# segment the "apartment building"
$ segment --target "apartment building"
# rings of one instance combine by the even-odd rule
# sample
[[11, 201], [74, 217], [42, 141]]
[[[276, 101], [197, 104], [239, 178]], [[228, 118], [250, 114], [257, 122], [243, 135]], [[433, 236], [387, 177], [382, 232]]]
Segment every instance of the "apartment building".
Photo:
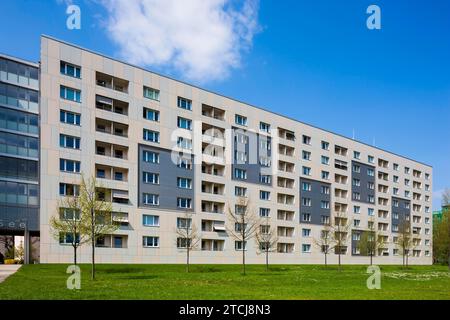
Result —
[[[240, 263], [242, 250], [246, 250], [248, 263], [264, 263], [264, 256], [259, 254], [254, 239], [244, 244], [231, 237], [226, 228], [234, 228], [227, 216], [228, 211], [238, 214], [242, 210], [237, 199], [248, 198], [250, 209], [261, 217], [267, 217], [278, 236], [277, 250], [271, 254], [271, 263], [323, 263], [323, 255], [313, 240], [320, 237], [325, 224], [335, 223], [337, 214], [351, 223], [347, 245], [341, 249], [343, 263], [367, 263], [367, 258], [358, 251], [358, 240], [373, 222], [385, 246], [377, 252], [376, 263], [397, 264], [402, 262], [396, 243], [400, 221], [410, 220], [415, 246], [410, 255], [410, 264], [432, 264], [432, 221], [431, 216], [432, 170], [430, 166], [286, 117], [143, 69], [43, 35], [41, 41], [40, 97], [41, 113], [41, 191], [40, 196], [41, 262], [71, 262], [72, 250], [65, 236], [56, 241], [51, 235], [48, 219], [57, 213], [58, 199], [76, 195], [82, 172], [85, 176], [95, 176], [102, 185], [100, 194], [113, 205], [113, 219], [121, 225], [117, 231], [98, 240], [97, 261], [105, 263], [182, 263], [186, 260], [182, 241], [177, 240], [176, 228], [195, 223], [202, 241], [191, 257], [193, 263]], [[90, 262], [89, 247], [80, 247], [80, 261]], [[328, 258], [330, 263], [337, 263], [337, 252], [333, 251]]]
[[25, 251], [25, 262], [39, 261], [39, 125], [39, 106], [38, 102], [39, 94], [38, 64], [25, 61], [5, 55], [0, 55], [0, 261], [2, 261], [10, 248], [19, 245], [14, 242], [15, 237], [21, 237]]

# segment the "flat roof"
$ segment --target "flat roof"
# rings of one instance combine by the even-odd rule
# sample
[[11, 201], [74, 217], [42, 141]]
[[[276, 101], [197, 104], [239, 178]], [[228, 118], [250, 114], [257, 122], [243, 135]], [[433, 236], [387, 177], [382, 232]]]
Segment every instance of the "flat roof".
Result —
[[330, 131], [305, 122], [299, 120], [276, 112], [270, 110], [262, 107], [256, 106], [246, 102], [206, 89], [200, 87], [196, 85], [161, 74], [157, 72], [152, 71], [143, 67], [132, 64], [106, 55], [59, 39], [53, 37], [48, 35], [43, 34], [40, 36], [72, 47], [89, 52], [120, 63], [149, 72], [168, 79], [202, 90], [206, 92], [210, 93], [244, 104], [248, 106], [274, 114], [279, 116], [302, 124], [343, 138], [381, 151], [389, 153], [394, 155], [432, 168], [432, 166], [423, 162], [418, 161], [385, 149], [380, 148], [361, 141], [350, 138], [341, 134]]
[[17, 62], [23, 64], [31, 66], [38, 68], [39, 68], [39, 63], [29, 61], [19, 58], [15, 57], [5, 54], [4, 54], [0, 52], [0, 58], [1, 58]]

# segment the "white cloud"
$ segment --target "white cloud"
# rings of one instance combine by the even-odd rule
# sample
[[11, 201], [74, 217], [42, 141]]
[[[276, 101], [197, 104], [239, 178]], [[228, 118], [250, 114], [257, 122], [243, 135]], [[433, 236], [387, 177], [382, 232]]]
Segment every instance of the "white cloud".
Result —
[[157, 66], [174, 70], [183, 77], [192, 80], [201, 82], [221, 79], [229, 75], [230, 70], [240, 66], [242, 53], [251, 47], [254, 34], [259, 31], [258, 18], [259, 0], [240, 0], [238, 8], [236, 0], [101, 0], [109, 15], [106, 22], [106, 27], [112, 39], [119, 47], [123, 58], [135, 64], [151, 66]]

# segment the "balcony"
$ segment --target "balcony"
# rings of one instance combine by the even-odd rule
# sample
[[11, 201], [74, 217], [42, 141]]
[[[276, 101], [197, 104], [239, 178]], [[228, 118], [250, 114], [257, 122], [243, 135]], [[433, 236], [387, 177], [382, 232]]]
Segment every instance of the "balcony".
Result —
[[95, 141], [96, 150], [96, 154], [98, 155], [120, 159], [127, 160], [128, 158], [128, 147], [99, 141]]
[[96, 118], [96, 131], [117, 136], [124, 137], [128, 137], [128, 125], [122, 124], [123, 123], [114, 122], [107, 120]]
[[105, 188], [99, 187], [101, 188], [97, 188], [97, 197], [99, 201], [112, 202], [112, 203], [123, 204], [129, 204], [129, 197], [128, 190], [121, 190]]
[[348, 177], [343, 175], [337, 174], [335, 174], [335, 182], [341, 184], [346, 185], [348, 182]]
[[385, 185], [379, 184], [378, 187], [378, 192], [383, 193], [388, 193], [389, 191], [389, 187]]
[[128, 169], [108, 166], [96, 164], [95, 167], [96, 177], [102, 179], [112, 180], [126, 182], [128, 181]]
[[294, 235], [295, 228], [293, 227], [287, 227], [279, 226], [277, 229], [277, 235], [280, 237], [293, 237]]
[[123, 115], [128, 115], [128, 111], [129, 105], [127, 102], [122, 101], [101, 96], [100, 95], [96, 95], [96, 108], [98, 109]]
[[295, 216], [295, 212], [293, 211], [281, 210], [277, 210], [277, 218], [278, 220], [287, 221], [293, 221]]
[[101, 248], [127, 248], [128, 243], [128, 236], [126, 235], [106, 235], [96, 239], [96, 247]]
[[202, 200], [201, 204], [201, 208], [203, 213], [223, 214], [224, 214], [225, 204], [221, 202], [217, 202], [211, 201]]
[[226, 230], [224, 221], [210, 220], [202, 220], [201, 225], [201, 231], [206, 232], [225, 232]]
[[335, 162], [335, 167], [336, 169], [345, 170], [345, 171], [348, 170], [348, 166], [347, 162], [339, 160], [336, 159]]
[[347, 156], [348, 150], [347, 148], [336, 145], [335, 146], [335, 154], [338, 155], [345, 157]]
[[277, 252], [280, 253], [293, 253], [294, 251], [294, 244], [292, 243], [282, 243], [278, 242], [277, 245]]
[[279, 193], [277, 195], [277, 202], [278, 204], [293, 205], [295, 204], [295, 196], [287, 194]]
[[223, 251], [225, 242], [224, 240], [208, 239], [202, 239], [201, 244], [201, 250], [204, 251]]
[[208, 117], [212, 118], [222, 121], [226, 120], [225, 119], [225, 110], [224, 110], [210, 106], [203, 104], [202, 107], [202, 115]]
[[378, 160], [378, 166], [382, 168], [386, 168], [386, 170], [389, 166], [389, 162], [387, 160], [379, 159]]
[[282, 188], [293, 189], [295, 185], [295, 180], [293, 179], [286, 178], [282, 177], [278, 177], [277, 180], [277, 186]]
[[379, 171], [378, 174], [378, 179], [380, 180], [389, 181], [389, 174], [384, 172]]
[[279, 127], [278, 130], [278, 134], [279, 138], [281, 138], [290, 141], [295, 141], [295, 133], [292, 131], [282, 128]]
[[348, 191], [346, 190], [335, 188], [335, 192], [334, 193], [335, 197], [343, 199], [347, 199], [348, 197]]
[[279, 154], [282, 155], [292, 157], [295, 155], [295, 148], [293, 147], [282, 144], [279, 144], [278, 150], [279, 148]]
[[283, 172], [293, 173], [295, 169], [295, 164], [293, 163], [282, 161], [280, 160], [278, 163], [278, 169]]
[[205, 193], [217, 195], [222, 195], [224, 194], [225, 186], [224, 184], [219, 184], [211, 182], [206, 181], [202, 181], [202, 183], [201, 187], [202, 193]]
[[128, 93], [129, 81], [98, 72], [96, 72], [96, 84], [99, 86], [117, 91], [124, 93]]
[[202, 162], [202, 173], [210, 175], [218, 176], [223, 177], [224, 175], [225, 170], [225, 166], [224, 165], [214, 164], [209, 164], [205, 162]]

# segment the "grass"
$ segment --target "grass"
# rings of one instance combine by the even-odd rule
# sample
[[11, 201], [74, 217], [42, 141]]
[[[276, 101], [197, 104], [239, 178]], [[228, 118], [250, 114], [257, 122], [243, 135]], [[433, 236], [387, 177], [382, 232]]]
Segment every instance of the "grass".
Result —
[[405, 270], [399, 266], [382, 266], [381, 290], [369, 290], [366, 286], [366, 281], [369, 275], [366, 271], [367, 266], [345, 265], [340, 273], [336, 266], [302, 265], [274, 265], [269, 272], [264, 271], [264, 265], [248, 265], [246, 277], [240, 274], [240, 265], [192, 265], [190, 274], [185, 273], [185, 265], [97, 265], [97, 280], [90, 280], [90, 265], [81, 265], [81, 290], [67, 290], [66, 281], [69, 275], [65, 273], [67, 265], [43, 264], [40, 265], [25, 265], [16, 273], [0, 284], [0, 300], [9, 299], [180, 299], [311, 299], [450, 299], [450, 274], [446, 266], [412, 266]]

